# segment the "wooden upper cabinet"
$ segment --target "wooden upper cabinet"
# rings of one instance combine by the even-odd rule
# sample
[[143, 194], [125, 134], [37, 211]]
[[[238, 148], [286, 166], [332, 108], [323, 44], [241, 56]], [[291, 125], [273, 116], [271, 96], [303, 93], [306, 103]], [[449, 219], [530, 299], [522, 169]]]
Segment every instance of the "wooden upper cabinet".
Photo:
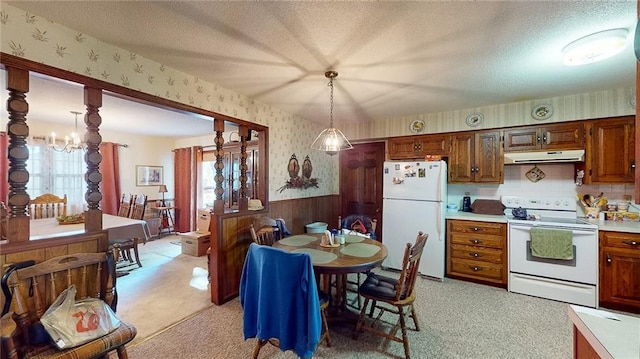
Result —
[[483, 183], [503, 183], [504, 179], [504, 167], [503, 150], [500, 131], [480, 131], [478, 132], [467, 132], [451, 135], [450, 139], [451, 143], [451, 149], [449, 155], [449, 161], [448, 165], [449, 171], [448, 182], [453, 183], [478, 182]]
[[398, 137], [389, 139], [389, 158], [393, 160], [416, 159], [424, 159], [425, 155], [437, 155], [448, 156], [448, 135], [436, 134], [431, 135], [425, 135]]
[[584, 123], [578, 123], [574, 122], [569, 124], [551, 124], [543, 126], [531, 126], [509, 129], [504, 131], [504, 152], [524, 151], [547, 150], [557, 150], [584, 149], [585, 145]]
[[587, 121], [586, 128], [588, 132], [585, 165], [585, 183], [634, 183], [635, 167], [635, 116], [624, 116], [613, 118]]

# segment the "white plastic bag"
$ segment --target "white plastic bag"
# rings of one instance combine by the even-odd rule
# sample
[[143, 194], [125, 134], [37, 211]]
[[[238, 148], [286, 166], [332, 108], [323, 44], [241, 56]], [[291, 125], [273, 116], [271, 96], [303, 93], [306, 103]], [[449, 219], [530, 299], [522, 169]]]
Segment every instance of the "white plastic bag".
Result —
[[120, 321], [108, 305], [103, 301], [97, 298], [87, 298], [79, 301], [75, 301], [76, 289], [75, 285], [71, 285], [58, 296], [54, 302], [41, 317], [41, 321], [45, 329], [51, 337], [55, 344], [60, 349], [70, 348], [80, 345], [107, 334], [119, 327]]

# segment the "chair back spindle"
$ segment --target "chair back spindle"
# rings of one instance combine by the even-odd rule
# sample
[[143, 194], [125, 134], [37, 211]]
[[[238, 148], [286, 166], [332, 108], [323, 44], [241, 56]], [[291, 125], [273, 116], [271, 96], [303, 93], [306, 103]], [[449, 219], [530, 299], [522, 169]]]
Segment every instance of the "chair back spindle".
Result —
[[60, 216], [67, 216], [67, 196], [66, 194], [61, 198], [53, 194], [46, 193], [39, 196], [30, 201], [28, 209], [30, 217], [33, 219], [52, 218]]

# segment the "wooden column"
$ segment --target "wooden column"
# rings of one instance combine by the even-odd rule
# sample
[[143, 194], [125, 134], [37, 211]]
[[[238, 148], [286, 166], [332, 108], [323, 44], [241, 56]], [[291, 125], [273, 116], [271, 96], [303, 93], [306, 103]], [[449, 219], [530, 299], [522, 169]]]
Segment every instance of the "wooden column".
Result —
[[249, 130], [244, 124], [239, 127], [239, 133], [241, 140], [240, 173], [240, 186], [239, 191], [238, 206], [239, 210], [248, 210], [248, 200], [246, 192], [247, 186], [247, 141]]
[[28, 105], [25, 94], [29, 91], [29, 71], [10, 67], [6, 67], [7, 77], [7, 88], [9, 95], [7, 102], [9, 121], [7, 125], [8, 143], [8, 156], [9, 164], [8, 175], [9, 189], [7, 206], [9, 213], [7, 228], [7, 241], [12, 242], [24, 242], [29, 241], [30, 234], [28, 213], [29, 195], [26, 190], [29, 179], [29, 173], [26, 166], [26, 162], [30, 156], [26, 143], [29, 133], [29, 128], [26, 121], [26, 116], [28, 112]]
[[225, 179], [223, 175], [224, 164], [223, 160], [224, 152], [223, 147], [224, 143], [224, 139], [222, 135], [224, 131], [224, 120], [215, 118], [214, 121], [214, 130], [216, 134], [215, 140], [216, 150], [215, 149], [216, 157], [216, 162], [215, 166], [216, 172], [215, 180], [216, 184], [216, 190], [215, 188], [216, 198], [214, 201], [214, 212], [220, 213], [224, 212], [225, 203], [223, 197], [224, 192], [223, 183]]
[[102, 105], [102, 90], [85, 86], [84, 91], [84, 101], [87, 111], [84, 117], [84, 121], [87, 127], [85, 132], [84, 139], [87, 145], [87, 150], [85, 156], [85, 161], [87, 168], [85, 175], [85, 180], [87, 184], [87, 190], [85, 194], [85, 199], [89, 208], [85, 214], [85, 231], [89, 232], [102, 230], [102, 211], [100, 207], [100, 203], [102, 199], [102, 195], [99, 188], [102, 176], [99, 170], [99, 166], [102, 160], [102, 156], [99, 150], [102, 139], [98, 129], [102, 121], [99, 113], [99, 109]]

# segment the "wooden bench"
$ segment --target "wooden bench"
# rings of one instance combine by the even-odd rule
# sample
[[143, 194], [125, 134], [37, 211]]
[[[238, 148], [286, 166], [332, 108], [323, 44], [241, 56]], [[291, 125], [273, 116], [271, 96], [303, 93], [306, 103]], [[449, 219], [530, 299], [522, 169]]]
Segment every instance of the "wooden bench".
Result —
[[116, 312], [117, 294], [115, 286], [115, 267], [111, 253], [78, 253], [55, 257], [32, 266], [16, 270], [6, 277], [8, 286], [12, 294], [12, 310], [0, 319], [1, 331], [1, 359], [37, 358], [109, 358], [108, 353], [115, 350], [120, 359], [128, 359], [125, 345], [135, 338], [137, 332], [135, 327], [124, 322], [113, 332], [82, 345], [72, 348], [60, 350], [48, 341], [39, 343], [38, 337], [32, 330], [46, 310], [63, 290], [75, 283], [77, 290], [77, 299], [85, 298], [90, 296], [102, 299]]

